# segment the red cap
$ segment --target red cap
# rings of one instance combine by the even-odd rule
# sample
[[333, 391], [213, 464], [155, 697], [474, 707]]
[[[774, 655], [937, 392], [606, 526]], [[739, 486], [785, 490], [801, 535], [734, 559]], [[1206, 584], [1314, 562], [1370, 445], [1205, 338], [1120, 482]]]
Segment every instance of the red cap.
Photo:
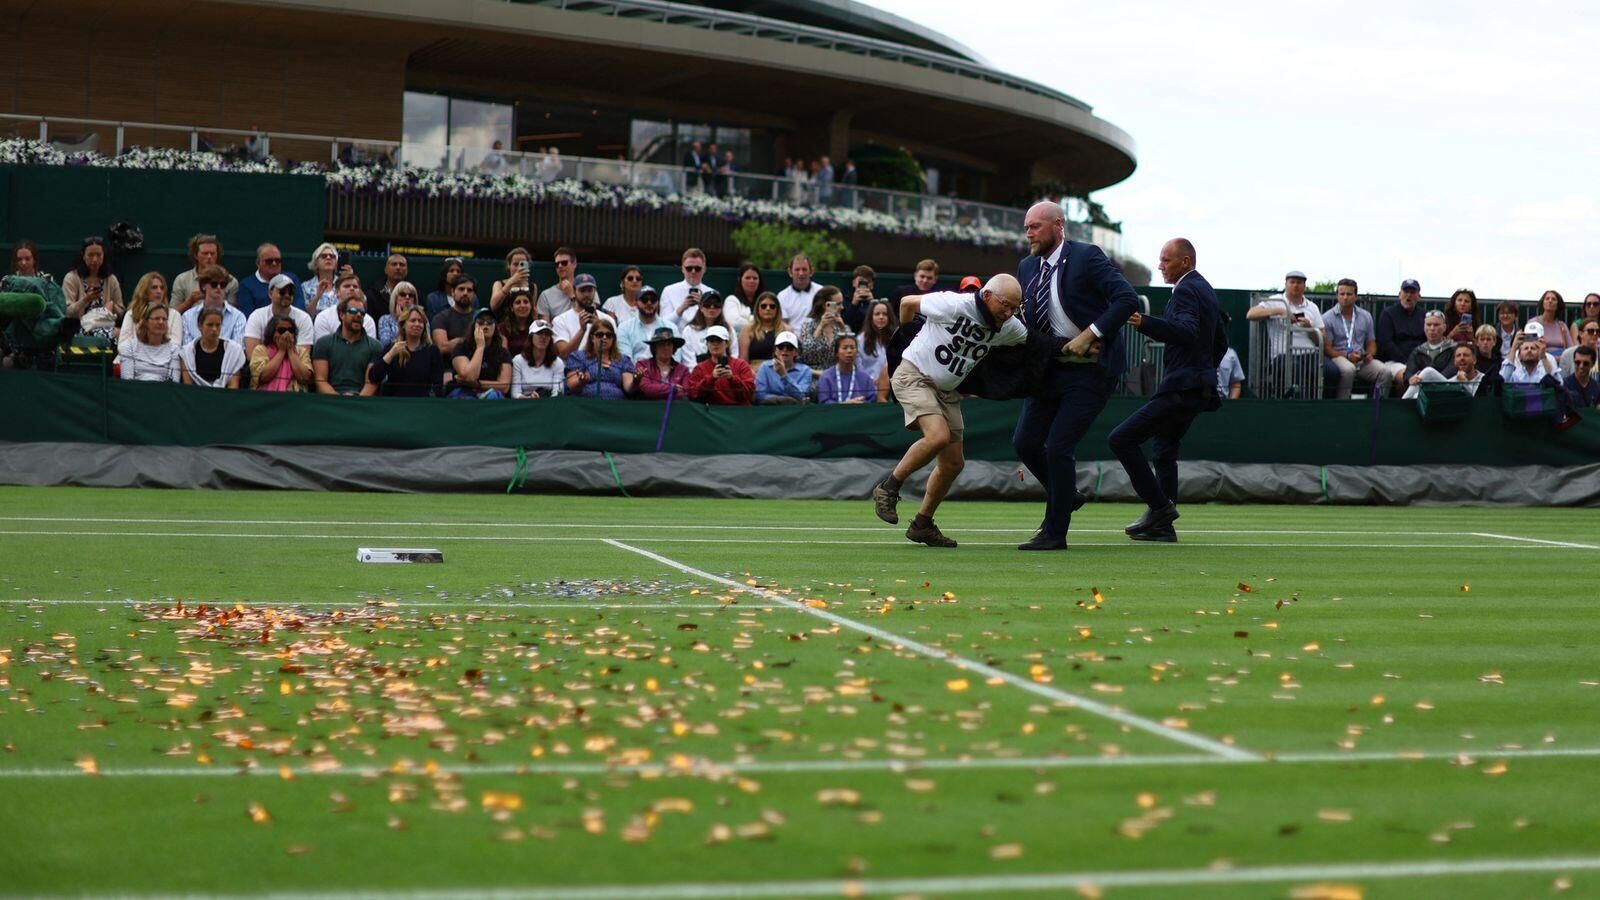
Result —
[[977, 276], [970, 275], [965, 277], [959, 282], [958, 292], [965, 292], [972, 291], [975, 292], [981, 290], [983, 286], [982, 280]]

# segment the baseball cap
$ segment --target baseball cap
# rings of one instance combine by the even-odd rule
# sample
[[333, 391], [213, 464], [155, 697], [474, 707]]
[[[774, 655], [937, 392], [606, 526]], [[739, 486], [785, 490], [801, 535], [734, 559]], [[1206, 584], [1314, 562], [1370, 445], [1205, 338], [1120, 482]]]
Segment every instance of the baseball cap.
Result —
[[1545, 334], [1544, 325], [1535, 319], [1527, 322], [1523, 329], [1524, 334], [1537, 339], [1542, 339]]
[[971, 291], [975, 292], [982, 289], [982, 282], [977, 276], [969, 275], [961, 279], [958, 287], [958, 291], [964, 293]]
[[279, 290], [284, 287], [294, 285], [294, 280], [289, 275], [280, 273], [271, 279], [269, 283], [269, 290]]
[[578, 289], [586, 287], [596, 287], [596, 280], [592, 274], [584, 273], [576, 276], [574, 280], [574, 287]]
[[552, 328], [549, 322], [541, 319], [536, 319], [529, 325], [528, 334], [545, 333], [552, 333]]
[[1420, 285], [1418, 281], [1414, 279], [1406, 279], [1401, 282], [1400, 290], [1405, 291], [1410, 290], [1420, 292]]
[[[726, 341], [730, 338], [727, 330], [724, 326], [718, 325], [713, 325], [706, 330], [705, 336], [705, 340], [718, 339]], [[781, 342], [783, 335], [779, 334], [779, 342]]]
[[655, 298], [659, 298], [659, 292], [653, 287], [645, 284], [639, 291], [636, 298], [641, 300], [647, 296]]
[[473, 321], [476, 322], [481, 319], [487, 318], [493, 320], [496, 318], [494, 311], [490, 308], [485, 307], [477, 310], [473, 317]]
[[1291, 270], [1285, 274], [1285, 280], [1294, 279], [1298, 279], [1303, 281], [1307, 280], [1307, 276], [1302, 272], [1298, 270]]
[[779, 332], [775, 340], [774, 347], [778, 346], [787, 345], [798, 349], [799, 346], [798, 341], [794, 333], [789, 331]]

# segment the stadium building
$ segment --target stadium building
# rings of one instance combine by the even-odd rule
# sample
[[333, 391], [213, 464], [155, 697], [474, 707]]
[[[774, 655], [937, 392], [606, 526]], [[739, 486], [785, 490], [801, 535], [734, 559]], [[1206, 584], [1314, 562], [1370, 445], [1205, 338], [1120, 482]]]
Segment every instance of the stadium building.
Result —
[[[785, 160], [831, 159], [838, 179], [848, 158], [860, 160], [862, 187], [833, 200], [953, 225], [1020, 226], [1019, 206], [1041, 185], [1078, 198], [1129, 177], [1137, 164], [1133, 139], [1075, 96], [1011, 75], [947, 36], [852, 0], [667, 2], [663, 0], [408, 0], [148, 0], [120, 5], [63, 0], [15, 9], [4, 24], [13, 50], [0, 74], [0, 109], [7, 132], [110, 154], [129, 146], [235, 146], [257, 133], [269, 134], [272, 155], [296, 159], [389, 158], [455, 170], [477, 170], [490, 160], [533, 169], [557, 154], [565, 175], [588, 180], [615, 178], [602, 161], [680, 168], [691, 141], [713, 142], [734, 156], [742, 196], [785, 200]], [[607, 226], [583, 241], [596, 250], [669, 255], [697, 236], [641, 227], [625, 234]], [[343, 221], [330, 208], [329, 235], [354, 239], [388, 232], [377, 211]], [[909, 242], [868, 241], [857, 254], [903, 268], [919, 255]], [[506, 242], [458, 223], [442, 222], [409, 239], [455, 237], [487, 245]], [[1090, 230], [1087, 203], [1071, 206], [1087, 236], [1118, 249], [1114, 230]], [[969, 268], [1015, 257], [1005, 252], [963, 253]], [[715, 233], [698, 240], [720, 256], [732, 251]], [[901, 189], [881, 196], [865, 189], [877, 183]], [[516, 239], [538, 241], [546, 235], [523, 232]]]

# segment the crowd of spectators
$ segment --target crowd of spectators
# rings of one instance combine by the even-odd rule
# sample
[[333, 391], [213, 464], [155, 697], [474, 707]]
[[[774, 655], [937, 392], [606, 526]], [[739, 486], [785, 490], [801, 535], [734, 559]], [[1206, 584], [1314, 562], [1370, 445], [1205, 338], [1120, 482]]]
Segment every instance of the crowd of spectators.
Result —
[[[1593, 409], [1600, 400], [1600, 386], [1593, 381], [1594, 362], [1600, 340], [1600, 293], [1587, 294], [1577, 315], [1570, 318], [1564, 298], [1554, 290], [1543, 292], [1533, 313], [1524, 322], [1519, 304], [1505, 300], [1494, 306], [1492, 323], [1486, 321], [1476, 293], [1466, 288], [1455, 291], [1442, 309], [1422, 309], [1420, 284], [1415, 279], [1403, 279], [1394, 303], [1386, 305], [1376, 317], [1357, 304], [1359, 285], [1348, 277], [1335, 283], [1335, 302], [1322, 311], [1307, 296], [1307, 278], [1301, 271], [1289, 271], [1282, 290], [1249, 308], [1246, 318], [1266, 329], [1261, 348], [1265, 356], [1260, 394], [1279, 397], [1294, 391], [1292, 371], [1320, 371], [1322, 396], [1347, 400], [1357, 391], [1415, 398], [1428, 383], [1454, 383], [1472, 394], [1501, 391], [1506, 384], [1536, 384], [1554, 391], [1558, 404], [1574, 410]], [[1244, 373], [1233, 350], [1220, 368], [1218, 390], [1225, 396], [1238, 396]]]
[[[189, 243], [190, 268], [170, 280], [157, 271], [144, 274], [126, 303], [103, 238], [88, 238], [63, 283], [69, 311], [83, 333], [115, 347], [117, 371], [124, 380], [176, 382], [205, 387], [360, 396], [445, 397], [460, 399], [534, 399], [567, 394], [613, 400], [686, 398], [713, 404], [875, 403], [886, 400], [899, 300], [875, 296], [876, 271], [865, 265], [854, 269], [851, 296], [812, 281], [813, 267], [804, 255], [792, 258], [781, 290], [770, 291], [759, 266], [742, 265], [725, 294], [706, 282], [705, 252], [691, 247], [681, 255], [682, 280], [659, 289], [644, 283], [639, 267], [625, 267], [615, 293], [601, 302], [599, 285], [568, 246], [554, 251], [555, 283], [541, 291], [531, 281], [532, 253], [519, 246], [505, 256], [505, 274], [484, 292], [459, 257], [444, 259], [435, 288], [424, 297], [411, 278], [409, 259], [396, 252], [385, 260], [383, 281], [364, 286], [333, 244], [316, 247], [298, 279], [274, 243], [257, 247], [254, 271], [239, 279], [220, 264], [223, 248], [216, 235], [200, 234]], [[36, 246], [24, 240], [12, 255], [17, 274], [38, 275]], [[925, 259], [923, 280], [932, 286], [937, 264]]]
[[[786, 158], [777, 174], [788, 182], [783, 199], [796, 204], [854, 207], [860, 174], [853, 161], [847, 159], [837, 172], [829, 155], [807, 161], [803, 159]], [[694, 139], [686, 151], [682, 162], [685, 192], [708, 192], [723, 198], [744, 195], [747, 183], [741, 180], [742, 169], [732, 150], [719, 149], [715, 142], [705, 143]]]
[[[680, 256], [681, 280], [656, 289], [637, 266], [624, 267], [615, 293], [601, 301], [601, 287], [569, 246], [554, 251], [555, 282], [541, 291], [531, 281], [533, 254], [521, 246], [506, 254], [504, 274], [483, 291], [459, 257], [444, 258], [432, 291], [422, 294], [402, 253], [386, 257], [382, 280], [365, 286], [333, 244], [318, 245], [297, 278], [274, 243], [256, 247], [254, 270], [239, 279], [221, 266], [222, 244], [215, 235], [199, 234], [187, 245], [191, 268], [172, 277], [148, 271], [125, 300], [104, 238], [87, 237], [61, 283], [68, 310], [83, 335], [114, 345], [121, 378], [222, 388], [369, 396], [533, 399], [567, 394], [613, 400], [687, 398], [713, 404], [876, 403], [889, 399], [902, 297], [937, 290], [940, 267], [930, 258], [915, 264], [912, 283], [881, 296], [873, 268], [858, 266], [846, 290], [817, 283], [808, 257], [793, 256], [778, 287], [756, 265], [743, 264], [723, 291], [707, 282], [707, 255], [691, 247]], [[1320, 370], [1323, 396], [1344, 399], [1359, 391], [1415, 398], [1427, 383], [1455, 383], [1471, 394], [1511, 383], [1551, 387], [1574, 410], [1600, 405], [1595, 356], [1600, 350], [1600, 294], [1590, 293], [1572, 318], [1560, 293], [1546, 290], [1527, 321], [1514, 301], [1497, 303], [1490, 323], [1471, 289], [1456, 290], [1442, 309], [1422, 309], [1420, 284], [1409, 278], [1376, 317], [1360, 305], [1357, 282], [1342, 278], [1326, 311], [1308, 297], [1306, 275], [1291, 270], [1282, 290], [1248, 309], [1247, 318], [1263, 329], [1260, 396], [1282, 396], [1291, 369]], [[1238, 354], [1230, 348], [1218, 368], [1217, 390], [1224, 399], [1241, 397], [1248, 380]], [[39, 275], [37, 247], [25, 240], [14, 248], [11, 268], [20, 275]]]

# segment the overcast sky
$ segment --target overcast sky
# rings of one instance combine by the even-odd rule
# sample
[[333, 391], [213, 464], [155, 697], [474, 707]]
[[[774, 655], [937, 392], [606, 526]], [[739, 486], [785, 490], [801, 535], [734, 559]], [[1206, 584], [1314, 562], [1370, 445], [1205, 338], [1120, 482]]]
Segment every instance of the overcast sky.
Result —
[[1129, 179], [1095, 195], [1125, 227], [1126, 250], [1153, 267], [1161, 242], [1180, 233], [1197, 243], [1200, 269], [1218, 287], [1259, 288], [1279, 284], [1286, 269], [1303, 269], [1313, 281], [1355, 277], [1366, 292], [1394, 292], [1403, 277], [1416, 277], [1429, 297], [1471, 286], [1481, 297], [1532, 298], [1553, 287], [1571, 303], [1600, 288], [1600, 204], [1596, 198], [1600, 158], [1600, 4], [1581, 0], [1285, 2], [1162, 0], [1084, 3], [985, 0], [979, 13], [970, 0], [867, 0], [966, 43], [998, 67], [1067, 92], [1093, 105], [1096, 114], [1132, 134], [1138, 145], [1138, 169]]

